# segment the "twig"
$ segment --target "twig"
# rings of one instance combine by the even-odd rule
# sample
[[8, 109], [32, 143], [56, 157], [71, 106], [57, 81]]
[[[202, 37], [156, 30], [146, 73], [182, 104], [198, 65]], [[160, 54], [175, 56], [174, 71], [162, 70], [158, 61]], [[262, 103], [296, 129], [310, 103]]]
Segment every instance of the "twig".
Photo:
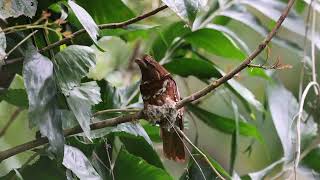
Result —
[[4, 60], [5, 65], [6, 64], [6, 60], [9, 55], [21, 45], [26, 41], [32, 36], [39, 31], [37, 30], [31, 33], [27, 36], [21, 41], [12, 48], [6, 55], [3, 60]]
[[0, 137], [2, 137], [6, 132], [10, 126], [14, 121], [20, 113], [20, 112], [23, 110], [19, 108], [15, 110], [12, 114], [9, 120], [0, 131]]
[[108, 109], [100, 111], [99, 111], [93, 114], [93, 116], [96, 116], [107, 113], [115, 113], [128, 112], [126, 113], [138, 112], [142, 110], [140, 109]]
[[[276, 33], [287, 16], [291, 8], [295, 1], [296, 0], [290, 0], [287, 6], [284, 10], [276, 23], [275, 27], [272, 30], [263, 41], [255, 50], [252, 54], [243, 61], [240, 65], [230, 72], [224, 76], [219, 79], [214, 81], [214, 82], [203, 89], [185, 98], [177, 103], [176, 106], [177, 109], [181, 108], [187, 104], [204, 96], [226, 82], [238, 73], [244, 69], [250, 64], [253, 59], [259, 55], [271, 40]], [[4, 151], [0, 152], [0, 162], [12, 156], [25, 151], [47, 143], [49, 139], [43, 137], [36, 140], [25, 143]], [[140, 112], [133, 114], [126, 115], [95, 123], [90, 126], [92, 130], [99, 129], [110, 126], [115, 126], [122, 123], [128, 122], [142, 118], [143, 118], [143, 112]], [[77, 126], [77, 127], [69, 129], [64, 131], [65, 136], [73, 135], [82, 132], [81, 126]], [[128, 20], [132, 23], [132, 21], [137, 22], [138, 20]], [[166, 9], [166, 6], [163, 6], [162, 9]], [[124, 24], [128, 25], [128, 23], [120, 23]], [[140, 15], [140, 20], [143, 19]], [[157, 12], [161, 11], [160, 8]]]
[[[159, 12], [167, 8], [168, 6], [165, 5], [144, 14], [128, 20], [123, 22], [117, 23], [104, 24], [98, 25], [99, 29], [110, 29], [123, 28], [129, 25], [140, 21], [158, 13]], [[69, 36], [61, 40], [47, 46], [39, 50], [39, 52], [43, 52], [66, 43], [70, 42], [72, 38], [73, 38], [80, 35], [81, 34], [86, 32], [85, 29], [82, 29], [75, 32]]]

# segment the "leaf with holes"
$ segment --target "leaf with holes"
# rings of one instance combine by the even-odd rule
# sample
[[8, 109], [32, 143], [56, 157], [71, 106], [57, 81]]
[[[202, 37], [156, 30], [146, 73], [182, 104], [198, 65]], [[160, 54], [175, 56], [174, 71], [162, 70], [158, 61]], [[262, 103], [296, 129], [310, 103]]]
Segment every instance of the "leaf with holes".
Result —
[[31, 18], [32, 17], [35, 15], [37, 8], [37, 0], [3, 0], [1, 1], [0, 2], [0, 19], [5, 19], [9, 17], [17, 17], [23, 15], [25, 15]]

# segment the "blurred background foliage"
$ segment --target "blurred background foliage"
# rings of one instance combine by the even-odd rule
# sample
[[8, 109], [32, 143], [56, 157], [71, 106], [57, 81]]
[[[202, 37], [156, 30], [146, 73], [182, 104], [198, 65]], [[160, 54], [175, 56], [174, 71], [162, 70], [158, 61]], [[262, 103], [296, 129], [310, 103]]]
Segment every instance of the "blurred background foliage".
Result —
[[[233, 69], [252, 52], [272, 28], [288, 1], [284, 0], [164, 0], [144, 1], [122, 0], [77, 0], [73, 1], [41, 0], [9, 0], [0, 2], [0, 91], [0, 131], [5, 130], [0, 136], [0, 151], [5, 150], [34, 139], [40, 135], [48, 137], [50, 144], [11, 157], [0, 163], [0, 179], [214, 179], [216, 175], [205, 160], [188, 145], [194, 156], [184, 163], [177, 163], [163, 158], [159, 128], [143, 120], [138, 123], [128, 123], [96, 130], [90, 130], [89, 124], [122, 115], [118, 113], [95, 114], [103, 110], [112, 109], [142, 108], [142, 100], [139, 94], [139, 85], [140, 73], [133, 60], [143, 54], [151, 54], [171, 72], [177, 82], [182, 98], [192, 94]], [[315, 70], [319, 69], [318, 57], [320, 42], [318, 28], [319, 24], [320, 2], [316, 0], [297, 0], [282, 27], [264, 52], [252, 62], [261, 68], [249, 67], [210, 94], [185, 107], [186, 135], [204, 152], [211, 158], [212, 165], [226, 178], [239, 179], [279, 179], [294, 178], [293, 167], [297, 142], [296, 125], [302, 92], [315, 74], [319, 80]], [[301, 160], [297, 171], [298, 179], [318, 179], [320, 154], [318, 129], [319, 117], [319, 98], [312, 88], [304, 103], [303, 120], [301, 124]], [[123, 22], [157, 8], [165, 4], [170, 7], [137, 23], [118, 28], [100, 28], [96, 25]], [[69, 42], [40, 53], [36, 52], [55, 42], [71, 36], [71, 34], [84, 28], [86, 32], [76, 36]], [[68, 138], [63, 138], [61, 130], [74, 127], [80, 125], [84, 132]], [[26, 43], [15, 47], [21, 41]], [[304, 76], [301, 80], [301, 70]]]

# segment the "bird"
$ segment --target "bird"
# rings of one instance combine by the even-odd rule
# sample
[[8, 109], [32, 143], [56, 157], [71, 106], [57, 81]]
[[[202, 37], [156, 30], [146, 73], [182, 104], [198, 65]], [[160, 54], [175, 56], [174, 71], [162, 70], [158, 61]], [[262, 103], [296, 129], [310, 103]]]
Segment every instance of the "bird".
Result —
[[148, 55], [143, 55], [141, 59], [137, 58], [135, 61], [138, 65], [141, 71], [141, 75], [140, 90], [144, 104], [144, 113], [150, 122], [155, 124], [159, 124], [160, 128], [160, 133], [163, 143], [163, 148], [164, 156], [168, 159], [173, 160], [177, 162], [185, 162], [185, 151], [183, 141], [183, 137], [179, 135], [175, 128], [177, 127], [183, 132], [183, 108], [177, 109], [175, 107], [176, 103], [180, 100], [180, 96], [177, 85], [172, 76], [168, 71], [155, 60], [152, 56]]

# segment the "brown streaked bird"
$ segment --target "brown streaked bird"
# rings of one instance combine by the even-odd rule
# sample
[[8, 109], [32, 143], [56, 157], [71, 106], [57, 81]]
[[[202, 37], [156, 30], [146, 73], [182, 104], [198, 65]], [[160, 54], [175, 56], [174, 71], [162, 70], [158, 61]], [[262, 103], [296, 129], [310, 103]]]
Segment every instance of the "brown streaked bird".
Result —
[[[173, 128], [173, 124], [183, 130], [183, 109], [175, 110], [175, 105], [180, 99], [179, 92], [176, 83], [173, 79], [169, 72], [149, 55], [144, 55], [142, 59], [136, 59], [135, 61], [139, 66], [142, 76], [142, 80], [140, 85], [140, 89], [142, 96], [145, 111], [149, 120], [159, 124], [160, 126], [160, 132], [163, 142], [163, 149], [165, 157], [172, 160], [179, 162], [183, 162], [185, 159], [185, 154], [184, 145], [181, 138]], [[152, 115], [148, 114], [153, 111], [158, 113], [161, 115], [155, 115], [151, 113]]]

